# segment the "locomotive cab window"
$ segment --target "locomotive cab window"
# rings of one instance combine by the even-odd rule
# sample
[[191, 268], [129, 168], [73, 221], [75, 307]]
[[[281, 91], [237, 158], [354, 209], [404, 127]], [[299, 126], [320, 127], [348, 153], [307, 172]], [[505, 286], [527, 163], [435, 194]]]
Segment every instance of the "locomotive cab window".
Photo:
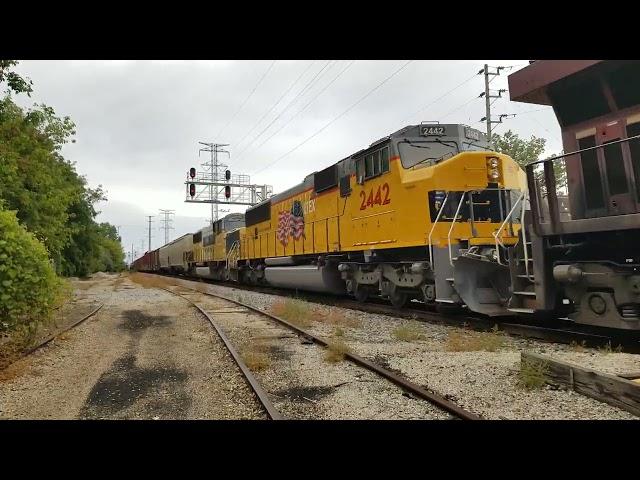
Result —
[[384, 147], [384, 148], [366, 155], [356, 161], [356, 174], [358, 179], [368, 179], [380, 175], [389, 171], [389, 147]]

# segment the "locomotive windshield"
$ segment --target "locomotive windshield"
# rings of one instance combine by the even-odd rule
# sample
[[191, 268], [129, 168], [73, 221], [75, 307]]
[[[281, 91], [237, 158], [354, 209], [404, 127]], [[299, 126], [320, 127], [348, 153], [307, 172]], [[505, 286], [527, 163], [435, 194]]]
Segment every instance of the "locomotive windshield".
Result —
[[442, 140], [438, 139], [430, 140], [420, 139], [416, 140], [404, 139], [398, 142], [398, 149], [403, 167], [410, 168], [418, 165], [423, 166], [430, 166], [440, 161], [458, 154], [460, 150], [457, 142], [450, 140]]

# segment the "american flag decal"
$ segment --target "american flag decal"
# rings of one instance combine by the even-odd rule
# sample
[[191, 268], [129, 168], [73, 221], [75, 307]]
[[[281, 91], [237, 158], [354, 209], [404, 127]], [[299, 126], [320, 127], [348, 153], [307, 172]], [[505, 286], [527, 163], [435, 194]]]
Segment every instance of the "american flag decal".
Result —
[[294, 241], [304, 237], [304, 215], [300, 201], [294, 201], [293, 205], [290, 211], [283, 211], [279, 212], [278, 225], [276, 235], [278, 240], [285, 246], [289, 244], [289, 237], [293, 237]]

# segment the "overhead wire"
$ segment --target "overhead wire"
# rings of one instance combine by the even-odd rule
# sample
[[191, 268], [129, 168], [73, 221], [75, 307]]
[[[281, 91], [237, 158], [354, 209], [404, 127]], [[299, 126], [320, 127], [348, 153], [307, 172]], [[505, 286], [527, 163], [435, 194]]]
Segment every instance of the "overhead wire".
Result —
[[279, 98], [264, 114], [249, 131], [245, 134], [243, 138], [236, 142], [236, 146], [241, 145], [244, 140], [249, 136], [264, 119], [268, 115], [269, 115], [288, 93], [297, 85], [300, 80], [308, 71], [315, 63], [314, 59], [307, 67], [297, 78], [285, 91]]
[[409, 115], [399, 122], [400, 123], [404, 124], [405, 121], [410, 119], [420, 113], [427, 108], [433, 105], [443, 98], [450, 94], [476, 77], [477, 77], [477, 73], [474, 74], [462, 82], [430, 102], [419, 109], [410, 115]]
[[286, 126], [303, 112], [342, 75], [355, 63], [356, 60], [352, 61], [344, 68], [310, 100], [305, 106], [290, 118], [285, 123], [280, 126], [280, 128], [273, 133], [261, 143], [252, 151], [254, 151], [261, 147], [277, 134]]
[[410, 60], [403, 64], [400, 68], [396, 69], [393, 73], [380, 82], [363, 96], [334, 118], [310, 136], [274, 161], [253, 173], [258, 173], [272, 166], [295, 151], [310, 140], [318, 135], [339, 119], [345, 115], [394, 77], [414, 61]]
[[221, 130], [217, 133], [216, 138], [218, 138], [222, 133], [233, 121], [248, 101], [253, 95], [259, 86], [269, 73], [276, 62], [275, 59], [268, 68], [255, 85], [249, 94], [242, 103], [230, 120], [225, 124]]
[[240, 159], [248, 148], [270, 128], [292, 105], [310, 88], [315, 84], [319, 78], [320, 74], [327, 68], [332, 61], [327, 61], [325, 64], [315, 75], [303, 88], [285, 107], [270, 123], [241, 150], [236, 158], [236, 160]]

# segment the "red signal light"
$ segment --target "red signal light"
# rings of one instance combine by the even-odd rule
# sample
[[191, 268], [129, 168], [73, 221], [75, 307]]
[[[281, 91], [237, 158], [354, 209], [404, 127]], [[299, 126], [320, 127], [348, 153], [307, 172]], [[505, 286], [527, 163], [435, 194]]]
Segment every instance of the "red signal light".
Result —
[[190, 196], [193, 198], [195, 196], [196, 192], [196, 188], [195, 184], [190, 184], [189, 189]]
[[190, 167], [189, 174], [192, 179], [195, 178], [196, 174], [196, 170], [193, 166], [191, 169]]
[[231, 195], [231, 187], [227, 185], [226, 187], [225, 185], [225, 198], [229, 199]]

